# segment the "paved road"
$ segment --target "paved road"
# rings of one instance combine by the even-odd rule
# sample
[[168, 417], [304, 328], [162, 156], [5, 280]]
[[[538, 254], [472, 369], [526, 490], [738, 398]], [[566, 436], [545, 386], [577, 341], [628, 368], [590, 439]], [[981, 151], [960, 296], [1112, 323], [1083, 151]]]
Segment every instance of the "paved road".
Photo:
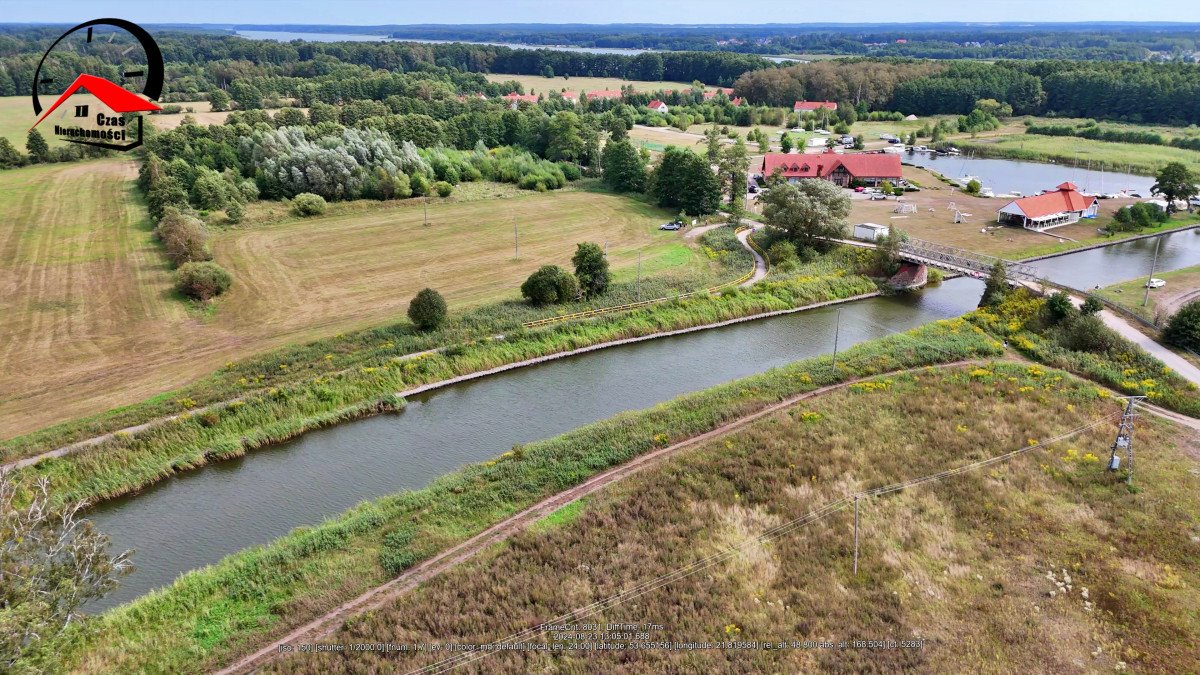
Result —
[[1099, 316], [1104, 323], [1123, 337], [1136, 344], [1174, 370], [1183, 377], [1200, 387], [1200, 369], [1182, 357], [1178, 355], [1143, 333], [1121, 317], [1106, 309], [1100, 312]]
[[753, 255], [755, 268], [753, 276], [748, 280], [742, 283], [741, 286], [746, 287], [757, 283], [767, 276], [768, 270], [767, 262], [758, 252], [755, 248], [751, 247], [748, 240], [750, 235], [757, 230], [752, 225], [750, 229], [744, 230], [736, 235], [739, 240], [746, 249]]

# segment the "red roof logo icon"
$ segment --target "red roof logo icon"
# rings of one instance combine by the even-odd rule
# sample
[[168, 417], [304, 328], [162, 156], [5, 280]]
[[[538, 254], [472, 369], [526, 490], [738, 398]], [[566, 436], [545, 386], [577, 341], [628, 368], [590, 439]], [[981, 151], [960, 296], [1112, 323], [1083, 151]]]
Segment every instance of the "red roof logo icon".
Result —
[[85, 89], [96, 96], [98, 100], [115, 112], [120, 113], [162, 110], [157, 104], [143, 99], [129, 91], [103, 78], [86, 74], [80, 74], [77, 78], [39, 118], [33, 126], [37, 126], [69, 97], [80, 89]]

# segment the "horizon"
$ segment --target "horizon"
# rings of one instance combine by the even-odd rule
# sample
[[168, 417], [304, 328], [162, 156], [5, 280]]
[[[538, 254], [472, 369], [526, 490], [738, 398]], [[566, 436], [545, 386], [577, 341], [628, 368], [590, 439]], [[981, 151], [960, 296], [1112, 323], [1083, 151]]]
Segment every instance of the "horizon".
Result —
[[[1061, 23], [1200, 23], [1200, 14], [1191, 2], [1168, 0], [1139, 8], [1139, 21], [1126, 21], [1130, 11], [1127, 3], [1063, 0], [1050, 6], [1039, 0], [1018, 0], [996, 5], [969, 8], [949, 0], [932, 0], [915, 7], [901, 7], [889, 2], [863, 2], [851, 9], [831, 6], [785, 6], [772, 9], [773, 23], [744, 22], [745, 9], [714, 0], [664, 0], [650, 5], [639, 0], [610, 0], [605, 3], [563, 2], [550, 5], [536, 0], [515, 0], [501, 5], [483, 0], [449, 0], [433, 6], [347, 0], [333, 5], [312, 0], [298, 0], [286, 3], [267, 0], [216, 0], [196, 5], [146, 0], [129, 0], [121, 4], [120, 16], [139, 23], [152, 24], [226, 25], [389, 26], [444, 25], [610, 25], [633, 24], [670, 25], [876, 25], [926, 23], [962, 23], [970, 25], [1010, 23], [1035, 25]], [[77, 23], [98, 15], [93, 3], [80, 0], [61, 0], [53, 5], [23, 4], [6, 8], [6, 24]], [[277, 22], [281, 12], [288, 16], [305, 17], [305, 23]], [[443, 22], [447, 16], [472, 17], [473, 22]], [[862, 16], [866, 21], [846, 21], [847, 16]], [[1027, 16], [1038, 16], [1040, 21], [1028, 22]]]

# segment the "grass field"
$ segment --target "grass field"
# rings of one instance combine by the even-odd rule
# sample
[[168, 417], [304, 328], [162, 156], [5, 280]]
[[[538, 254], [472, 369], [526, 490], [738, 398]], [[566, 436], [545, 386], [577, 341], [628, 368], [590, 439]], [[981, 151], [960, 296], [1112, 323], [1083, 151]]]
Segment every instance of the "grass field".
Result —
[[[1195, 555], [1195, 519], [1200, 516], [1200, 446], [1194, 436], [1154, 418], [1138, 422], [1138, 440], [1156, 450], [1138, 463], [1137, 493], [1103, 468], [1116, 421], [1005, 463], [862, 503], [859, 571], [853, 571], [853, 508], [762, 541], [754, 539], [848, 495], [958, 466], [1031, 445], [1118, 410], [1118, 404], [1098, 398], [1094, 385], [1017, 363], [995, 363], [984, 367], [892, 376], [815, 398], [677, 455], [552, 516], [538, 526], [362, 616], [354, 617], [326, 640], [333, 643], [487, 644], [674, 571], [683, 578], [566, 623], [607, 625], [632, 621], [655, 642], [918, 640], [917, 648], [498, 651], [471, 665], [482, 672], [967, 672], [985, 660], [995, 672], [1072, 671], [1078, 663], [1102, 670], [1191, 671], [1200, 667], [1195, 641], [1200, 634], [1200, 566]], [[269, 672], [308, 673], [414, 670], [455, 653], [297, 654], [275, 663]], [[736, 545], [741, 549], [730, 558], [683, 575], [688, 564]], [[536, 631], [522, 643], [592, 642]]]
[[1073, 137], [1058, 137], [1019, 133], [971, 140], [963, 139], [958, 143], [961, 148], [974, 150], [977, 155], [1046, 161], [1091, 163], [1093, 168], [1102, 165], [1105, 170], [1151, 175], [1168, 162], [1175, 161], [1183, 162], [1194, 171], [1200, 171], [1200, 152], [1179, 148], [1155, 145], [1109, 142]]
[[632, 86], [638, 91], [652, 91], [664, 89], [681, 90], [691, 88], [691, 83], [668, 81], [651, 82], [647, 81], [624, 80], [619, 78], [593, 77], [559, 77], [549, 78], [533, 75], [486, 74], [488, 81], [499, 83], [509, 81], [516, 81], [521, 83], [526, 93], [539, 94], [547, 94], [551, 91], [560, 92], [564, 90], [576, 93], [597, 90], [617, 90], [624, 86]]
[[[424, 227], [420, 202], [338, 204], [322, 218], [297, 220], [283, 214], [277, 222], [215, 232], [212, 243], [217, 261], [232, 271], [235, 285], [209, 312], [192, 312], [172, 296], [170, 271], [153, 239], [145, 212], [133, 191], [134, 163], [124, 159], [35, 167], [0, 173], [0, 342], [0, 439], [61, 421], [139, 401], [180, 386], [235, 359], [287, 344], [401, 319], [414, 292], [427, 285], [441, 290], [454, 310], [517, 295], [521, 280], [543, 263], [568, 264], [577, 241], [608, 242], [612, 263], [619, 277], [637, 265], [637, 252], [642, 251], [644, 271], [714, 264], [684, 244], [678, 234], [655, 229], [668, 215], [633, 199], [585, 191], [539, 194], [496, 189], [505, 199], [467, 199], [470, 193], [429, 204], [431, 226]], [[513, 224], [520, 226], [521, 259], [512, 260]]]
[[[870, 222], [898, 227], [913, 237], [1008, 258], [1029, 257], [1089, 244], [1116, 240], [1099, 234], [1096, 229], [1110, 222], [1115, 210], [1135, 200], [1101, 200], [1098, 218], [1055, 228], [1043, 234], [1015, 227], [996, 227], [996, 211], [1007, 203], [1006, 199], [973, 197], [940, 181], [926, 169], [904, 165], [903, 176], [923, 186], [921, 191], [904, 194], [904, 200], [916, 205], [917, 213], [895, 214], [895, 200], [874, 201], [854, 200], [850, 222]], [[1160, 229], [1176, 227], [1197, 221], [1195, 217], [1181, 212]], [[954, 223], [954, 212], [948, 207], [952, 201], [962, 213], [971, 214], [961, 223]]]
[[1095, 293], [1106, 299], [1152, 322], [1159, 321], [1164, 322], [1184, 304], [1200, 297], [1200, 265], [1168, 272], [1156, 272], [1154, 276], [1167, 282], [1166, 286], [1149, 290], [1149, 299], [1146, 305], [1142, 305], [1143, 298], [1146, 297], [1146, 277], [1141, 277], [1105, 287]]

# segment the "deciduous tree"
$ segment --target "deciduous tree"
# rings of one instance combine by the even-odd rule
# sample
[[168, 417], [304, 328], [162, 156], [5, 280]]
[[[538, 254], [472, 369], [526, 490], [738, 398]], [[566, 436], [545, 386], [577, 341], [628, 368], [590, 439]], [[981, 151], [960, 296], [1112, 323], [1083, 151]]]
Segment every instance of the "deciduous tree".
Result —
[[770, 187], [762, 197], [764, 219], [768, 225], [784, 231], [800, 248], [813, 247], [821, 243], [820, 238], [841, 238], [845, 236], [851, 204], [850, 199], [841, 188], [829, 181], [818, 179], [809, 179], [795, 183], [779, 182]]
[[608, 262], [601, 247], [597, 244], [590, 242], [582, 242], [577, 245], [577, 249], [572, 258], [576, 278], [585, 297], [595, 297], [606, 293], [611, 279]]
[[20, 485], [10, 472], [0, 470], [0, 626], [0, 670], [9, 670], [19, 658], [61, 635], [65, 628], [80, 617], [79, 608], [85, 601], [102, 597], [117, 586], [119, 577], [132, 571], [130, 550], [110, 557], [108, 536], [96, 530], [90, 521], [82, 519], [84, 503], [60, 504], [50, 497], [49, 479], [41, 478], [31, 485]]

